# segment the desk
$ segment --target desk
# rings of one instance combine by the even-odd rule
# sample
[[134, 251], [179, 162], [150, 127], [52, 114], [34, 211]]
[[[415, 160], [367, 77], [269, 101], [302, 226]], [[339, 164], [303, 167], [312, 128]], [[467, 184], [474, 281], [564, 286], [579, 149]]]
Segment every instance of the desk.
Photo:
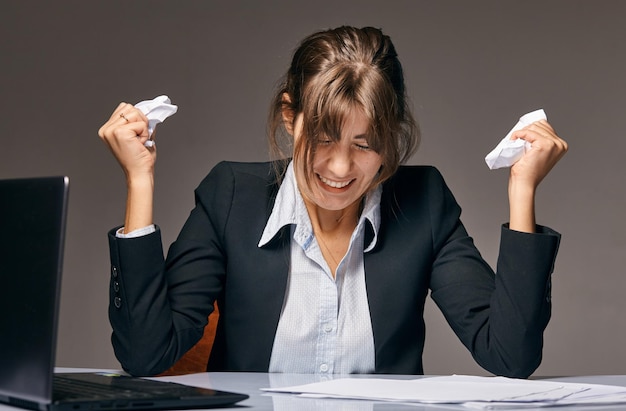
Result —
[[[206, 375], [206, 383], [216, 389], [246, 393], [251, 397], [247, 400], [239, 403], [240, 406], [247, 406], [254, 410], [275, 411], [377, 411], [396, 410], [429, 411], [444, 410], [469, 411], [471, 408], [455, 405], [407, 405], [384, 403], [376, 403], [368, 401], [300, 398], [296, 396], [281, 394], [271, 394], [259, 391], [260, 388], [289, 386], [310, 383], [320, 380], [314, 375], [275, 374], [259, 373], [205, 373], [202, 378]], [[548, 380], [556, 381], [626, 386], [626, 375], [616, 375], [614, 376], [597, 376], [550, 378]], [[524, 408], [525, 411], [534, 409], [546, 411], [552, 410], [559, 411], [565, 410], [588, 411], [622, 410], [626, 408], [624, 404], [616, 406], [584, 407]], [[407, 379], [419, 378], [418, 376], [376, 375], [375, 378]], [[367, 378], [367, 375], [351, 375], [350, 378]]]
[[[459, 410], [470, 411], [468, 407], [445, 405], [407, 405], [384, 403], [376, 403], [368, 401], [302, 398], [297, 396], [278, 394], [270, 394], [259, 391], [259, 388], [289, 386], [315, 382], [318, 377], [309, 375], [250, 373], [206, 373], [207, 381], [213, 388], [223, 390], [240, 392], [248, 394], [250, 398], [240, 403], [240, 407], [247, 406], [253, 410], [274, 411], [374, 411], [399, 410], [414, 411]], [[549, 380], [568, 382], [591, 383], [626, 386], [626, 375], [618, 375], [614, 376], [598, 376], [553, 378]], [[558, 411], [567, 410], [586, 411], [625, 410], [624, 404], [616, 406], [592, 407], [575, 407], [535, 408], [544, 411], [554, 410]], [[376, 375], [375, 378], [409, 379], [418, 378], [418, 376]], [[351, 375], [352, 378], [368, 378], [364, 375]], [[534, 408], [524, 408], [524, 410], [531, 410]]]
[[[276, 394], [270, 394], [259, 391], [260, 388], [286, 386], [315, 382], [318, 377], [310, 375], [253, 373], [208, 373], [193, 377], [204, 379], [201, 384], [207, 384], [216, 389], [239, 392], [247, 394], [251, 397], [239, 403], [234, 409], [246, 409], [264, 411], [368, 411], [405, 410], [409, 411], [463, 410], [467, 411], [471, 409], [461, 406], [439, 405], [407, 405], [383, 403], [376, 403], [368, 401], [302, 398], [290, 395]], [[551, 378], [552, 381], [591, 383], [626, 386], [626, 375], [616, 375], [614, 376], [590, 376]], [[615, 406], [583, 407], [536, 408], [537, 410], [548, 411], [552, 409], [556, 411], [592, 411], [625, 410], [624, 404]], [[411, 379], [417, 376], [375, 375], [376, 378]], [[0, 411], [17, 411], [21, 409], [0, 404]], [[64, 369], [56, 370], [60, 372], [77, 371], [96, 371], [89, 369]], [[350, 375], [356, 378], [366, 378], [369, 376]], [[523, 408], [530, 411], [535, 408]], [[179, 382], [180, 377], [176, 377]]]

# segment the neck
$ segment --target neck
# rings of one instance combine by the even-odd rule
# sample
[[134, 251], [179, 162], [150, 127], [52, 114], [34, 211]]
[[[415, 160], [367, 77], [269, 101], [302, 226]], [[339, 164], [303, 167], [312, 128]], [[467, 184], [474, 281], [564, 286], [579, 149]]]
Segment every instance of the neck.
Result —
[[322, 254], [328, 265], [332, 275], [335, 276], [339, 263], [346, 253], [348, 249], [351, 236], [357, 224], [361, 208], [361, 201], [357, 201], [353, 204], [346, 208], [341, 210], [326, 210], [305, 199], [305, 202], [315, 236], [321, 248]]
[[319, 207], [313, 203], [305, 199], [305, 203], [314, 231], [318, 233], [330, 233], [347, 230], [351, 232], [356, 227], [361, 208], [361, 200], [357, 201], [344, 209], [338, 210], [327, 210]]

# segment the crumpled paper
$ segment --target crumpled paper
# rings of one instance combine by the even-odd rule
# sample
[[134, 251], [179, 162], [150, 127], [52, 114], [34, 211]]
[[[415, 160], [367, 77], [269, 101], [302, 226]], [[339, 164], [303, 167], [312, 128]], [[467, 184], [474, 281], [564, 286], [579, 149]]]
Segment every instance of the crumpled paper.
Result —
[[172, 105], [169, 97], [165, 95], [161, 95], [152, 100], [146, 100], [135, 104], [135, 107], [139, 109], [148, 119], [148, 130], [150, 138], [143, 144], [147, 147], [151, 147], [155, 144], [151, 137], [156, 125], [162, 122], [170, 116], [176, 113], [178, 108], [176, 105]]
[[491, 170], [506, 167], [510, 167], [521, 158], [524, 154], [531, 146], [531, 144], [521, 139], [511, 140], [510, 137], [514, 132], [540, 120], [547, 120], [547, 117], [543, 109], [539, 109], [521, 116], [517, 123], [492, 151], [484, 159]]

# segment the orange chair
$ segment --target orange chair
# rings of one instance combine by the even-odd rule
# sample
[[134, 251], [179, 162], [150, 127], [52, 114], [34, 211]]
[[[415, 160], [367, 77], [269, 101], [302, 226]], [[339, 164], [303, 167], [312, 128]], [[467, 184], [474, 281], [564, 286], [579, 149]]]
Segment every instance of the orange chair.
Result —
[[215, 305], [214, 310], [208, 317], [209, 321], [204, 330], [203, 336], [196, 345], [195, 345], [177, 361], [174, 365], [164, 372], [159, 376], [169, 376], [205, 372], [207, 367], [208, 358], [212, 348], [219, 316], [217, 305]]

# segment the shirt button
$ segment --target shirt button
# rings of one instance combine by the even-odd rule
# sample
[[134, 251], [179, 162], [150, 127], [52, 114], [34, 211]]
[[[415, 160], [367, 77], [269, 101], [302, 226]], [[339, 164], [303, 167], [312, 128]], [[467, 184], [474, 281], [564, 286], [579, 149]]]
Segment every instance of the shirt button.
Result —
[[327, 364], [321, 364], [320, 367], [320, 371], [323, 372], [327, 372], [329, 368]]
[[324, 331], [327, 333], [331, 332], [333, 328], [331, 325], [327, 324], [325, 325], [324, 326]]

